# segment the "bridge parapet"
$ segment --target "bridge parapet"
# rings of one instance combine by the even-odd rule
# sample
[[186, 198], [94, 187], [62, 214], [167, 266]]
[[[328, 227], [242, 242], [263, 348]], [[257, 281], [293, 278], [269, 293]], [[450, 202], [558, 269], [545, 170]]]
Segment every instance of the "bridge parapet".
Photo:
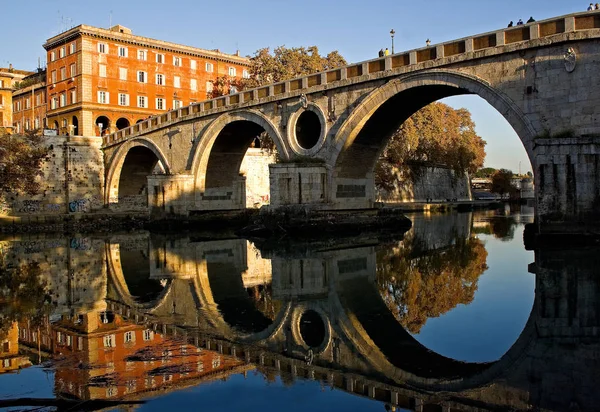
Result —
[[581, 33], [581, 38], [590, 37], [600, 37], [600, 13], [593, 11], [572, 14], [471, 36], [425, 47], [402, 52], [393, 55], [352, 64], [325, 72], [317, 73], [224, 96], [200, 102], [151, 117], [141, 122], [103, 137], [103, 147], [115, 145], [127, 140], [183, 121], [230, 111], [243, 107], [250, 107], [321, 91], [375, 78], [382, 78], [423, 69], [442, 66], [446, 64], [536, 47], [543, 44], [552, 36], [563, 36], [565, 40], [573, 39], [572, 33]]

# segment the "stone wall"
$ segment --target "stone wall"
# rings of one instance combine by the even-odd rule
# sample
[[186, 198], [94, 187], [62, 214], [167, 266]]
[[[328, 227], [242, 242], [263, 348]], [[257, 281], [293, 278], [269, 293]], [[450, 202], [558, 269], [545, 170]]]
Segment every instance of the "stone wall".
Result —
[[440, 167], [423, 167], [418, 169], [415, 173], [410, 173], [396, 170], [397, 179], [394, 183], [394, 189], [390, 191], [386, 191], [382, 189], [377, 189], [377, 197], [378, 201], [387, 203], [402, 202], [446, 201], [450, 200], [467, 201], [472, 200], [472, 196], [468, 176], [465, 174], [459, 175], [451, 169]]
[[75, 214], [88, 213], [101, 209], [103, 205], [102, 196], [104, 184], [104, 171], [102, 154], [100, 150], [101, 138], [58, 136], [47, 138], [46, 143], [50, 150], [47, 160], [42, 164], [42, 175], [38, 178], [41, 184], [39, 194], [32, 196], [15, 193], [7, 194], [0, 200], [0, 214], [14, 216]]
[[240, 173], [246, 177], [246, 208], [259, 207], [270, 202], [269, 164], [277, 162], [274, 156], [266, 154], [259, 148], [249, 148], [242, 162], [240, 169]]

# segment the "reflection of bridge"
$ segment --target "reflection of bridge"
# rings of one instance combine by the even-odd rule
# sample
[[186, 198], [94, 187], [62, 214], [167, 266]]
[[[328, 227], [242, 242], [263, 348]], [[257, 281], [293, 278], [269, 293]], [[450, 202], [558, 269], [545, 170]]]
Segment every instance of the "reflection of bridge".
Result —
[[[360, 63], [199, 103], [158, 116], [106, 137], [103, 144], [107, 171], [105, 203], [118, 206], [149, 208], [155, 211], [186, 214], [194, 210], [240, 209], [245, 207], [244, 178], [239, 175], [240, 164], [251, 142], [265, 130], [273, 139], [283, 163], [271, 167], [271, 203], [275, 206], [286, 204], [311, 204], [328, 209], [356, 209], [372, 207], [375, 200], [373, 170], [381, 149], [402, 122], [422, 107], [436, 100], [454, 95], [471, 94], [480, 96], [500, 112], [517, 132], [534, 167], [537, 204], [542, 230], [568, 221], [579, 222], [585, 217], [593, 218], [597, 191], [597, 138], [600, 130], [594, 116], [599, 85], [593, 81], [599, 48], [600, 22], [597, 12], [575, 14], [479, 35]], [[314, 159], [310, 163], [294, 161], [306, 157]]]
[[[581, 252], [580, 260], [567, 259], [570, 255], [555, 251], [539, 251], [530, 269], [536, 273], [536, 296], [530, 318], [521, 335], [509, 351], [496, 362], [484, 364], [470, 364], [449, 359], [429, 351], [402, 329], [383, 303], [374, 283], [375, 257], [373, 247], [338, 250], [315, 251], [292, 260], [272, 257], [272, 293], [274, 301], [279, 302], [278, 311], [270, 316], [252, 300], [244, 284], [244, 275], [248, 270], [245, 242], [240, 239], [199, 243], [166, 243], [164, 256], [177, 257], [167, 266], [187, 269], [174, 272], [162, 293], [153, 301], [140, 306], [126, 291], [126, 273], [114, 273], [120, 266], [113, 252], [110, 257], [108, 307], [127, 318], [167, 335], [183, 337], [191, 344], [220, 352], [284, 375], [322, 380], [335, 387], [405, 408], [420, 410], [453, 410], [485, 410], [528, 409], [532, 405], [551, 410], [564, 410], [575, 405], [586, 411], [597, 404], [596, 387], [598, 381], [598, 330], [600, 315], [595, 304], [600, 298], [600, 291], [594, 273], [597, 258], [594, 252]], [[304, 359], [311, 347], [315, 358], [308, 365]]]

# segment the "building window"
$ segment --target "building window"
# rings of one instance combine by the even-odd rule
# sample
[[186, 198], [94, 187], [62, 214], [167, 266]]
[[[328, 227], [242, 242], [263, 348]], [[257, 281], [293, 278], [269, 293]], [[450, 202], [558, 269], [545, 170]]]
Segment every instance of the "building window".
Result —
[[173, 109], [176, 110], [182, 107], [182, 102], [179, 100], [173, 100]]
[[162, 98], [156, 98], [156, 109], [159, 110], [163, 110], [165, 109], [164, 104], [164, 99]]
[[181, 86], [181, 80], [179, 76], [174, 76], [174, 87], [176, 88], [180, 88]]
[[104, 78], [107, 77], [107, 73], [106, 66], [107, 65], [101, 64], [99, 66], [99, 76]]
[[245, 79], [249, 79], [250, 77], [249, 71], [247, 70], [243, 70], [243, 75], [241, 76]]
[[115, 335], [113, 334], [109, 335], [107, 335], [103, 337], [104, 347], [115, 347], [116, 345]]
[[125, 343], [128, 343], [135, 342], [135, 332], [133, 331], [127, 331], [129, 332], [125, 332], [124, 337]]
[[66, 67], [61, 67], [60, 72], [61, 76], [61, 80], [65, 80], [67, 76], [66, 75]]
[[195, 60], [190, 60], [190, 67], [192, 70], [196, 70], [197, 68], [197, 61]]
[[212, 93], [213, 89], [213, 83], [211, 81], [207, 81], [206, 84], [206, 89], [207, 93]]
[[98, 52], [101, 53], [105, 54], [108, 53], [108, 45], [105, 43], [98, 43]]
[[70, 65], [70, 75], [71, 77], [75, 77], [77, 74], [77, 67], [75, 63], [74, 63]]
[[17, 101], [15, 104], [15, 111], [20, 111], [21, 109], [21, 101]]
[[205, 68], [206, 72], [213, 72], [213, 64], [211, 63], [206, 63]]
[[127, 80], [127, 68], [119, 68], [119, 79], [122, 80]]
[[174, 56], [173, 59], [173, 65], [176, 66], [181, 66], [181, 58], [176, 56]]
[[119, 103], [117, 103], [121, 106], [129, 106], [129, 94], [119, 93]]
[[147, 106], [147, 97], [145, 96], [138, 96], [138, 107], [141, 108], [146, 108]]
[[238, 92], [237, 87], [233, 85], [231, 85], [229, 90], [229, 94], [234, 94]]
[[70, 94], [71, 100], [71, 104], [75, 104], [77, 101], [76, 94], [76, 90], [71, 90]]
[[164, 54], [162, 54], [158, 53], [157, 55], [156, 53], [156, 63], [158, 63], [163, 64], [165, 59], [165, 58]]
[[[25, 121], [25, 130], [30, 130], [30, 120], [28, 117]], [[34, 340], [35, 342], [35, 339]]]
[[74, 42], [69, 45], [69, 54], [71, 54], [75, 53], [76, 49], [76, 45]]
[[53, 110], [57, 108], [58, 104], [58, 97], [52, 97], [51, 100], [51, 110]]
[[61, 58], [65, 57], [66, 53], [66, 47], [61, 47], [59, 50], [59, 57]]
[[102, 91], [98, 91], [98, 103], [105, 104], [109, 104], [109, 92]]
[[190, 89], [193, 91], [197, 91], [197, 80], [195, 79], [190, 79]]
[[127, 47], [119, 46], [118, 49], [118, 56], [121, 57], [128, 57], [128, 51]]
[[138, 82], [142, 83], [146, 83], [147, 81], [147, 73], [143, 71], [138, 71]]
[[149, 341], [153, 340], [154, 336], [154, 332], [152, 330], [146, 329], [148, 330], [144, 330], [143, 335], [144, 342], [145, 341]]
[[156, 84], [159, 85], [165, 85], [164, 79], [164, 75], [162, 74], [156, 74]]
[[147, 60], [147, 50], [138, 50], [138, 60], [143, 60], [143, 61]]
[[228, 71], [229, 76], [236, 76], [236, 68], [232, 67], [230, 67], [229, 66]]
[[51, 52], [50, 53], [50, 61], [52, 62], [56, 60], [56, 55], [54, 51], [53, 51]]
[[56, 83], [57, 79], [57, 74], [56, 70], [53, 70], [51, 73], [51, 81], [52, 83]]
[[30, 101], [29, 97], [25, 99], [25, 109], [29, 109], [30, 107]]
[[62, 107], [66, 106], [66, 94], [62, 93], [60, 95], [60, 107]]

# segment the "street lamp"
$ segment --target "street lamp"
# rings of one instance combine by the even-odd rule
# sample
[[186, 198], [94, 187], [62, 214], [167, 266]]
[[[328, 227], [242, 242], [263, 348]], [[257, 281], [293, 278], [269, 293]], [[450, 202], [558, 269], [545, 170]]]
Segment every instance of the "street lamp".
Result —
[[394, 40], [395, 30], [393, 29], [390, 30], [391, 40], [391, 53], [394, 54]]

